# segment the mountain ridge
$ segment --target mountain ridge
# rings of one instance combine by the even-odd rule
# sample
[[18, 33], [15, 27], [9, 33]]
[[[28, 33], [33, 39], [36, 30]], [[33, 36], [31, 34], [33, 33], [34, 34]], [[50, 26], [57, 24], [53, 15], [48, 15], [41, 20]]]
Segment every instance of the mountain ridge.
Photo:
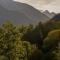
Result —
[[49, 12], [48, 10], [44, 10], [46, 11], [43, 11], [43, 15], [44, 14], [50, 18], [52, 18], [57, 14], [54, 12]]
[[[16, 2], [11, 0], [8, 0], [8, 1], [7, 0], [3, 0], [3, 3], [2, 3], [2, 0], [0, 0], [0, 8], [1, 9], [0, 12], [1, 14], [0, 14], [0, 20], [5, 21], [5, 20], [10, 20], [11, 19], [13, 22], [15, 22], [16, 24], [19, 24], [19, 23], [22, 24], [22, 23], [35, 24], [41, 21], [44, 22], [50, 19], [50, 18], [41, 12], [36, 9], [33, 7], [29, 5], [24, 3]], [[8, 4], [8, 5], [4, 5], [4, 6], [2, 5], [4, 3], [4, 4]], [[10, 9], [6, 8], [6, 6], [8, 6]], [[11, 6], [15, 7], [12, 9]], [[9, 3], [9, 1], [11, 2]], [[13, 4], [11, 5], [11, 4]], [[15, 9], [13, 10], [13, 9]], [[5, 1], [5, 2], [4, 1]], [[7, 2], [6, 1], [7, 1]], [[9, 6], [10, 6], [10, 7]], [[18, 23], [17, 23], [18, 22]]]

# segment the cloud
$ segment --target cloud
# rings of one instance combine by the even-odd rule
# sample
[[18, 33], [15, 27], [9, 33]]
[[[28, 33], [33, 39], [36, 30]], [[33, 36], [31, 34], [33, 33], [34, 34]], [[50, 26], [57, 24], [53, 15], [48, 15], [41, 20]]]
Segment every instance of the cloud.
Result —
[[18, 1], [29, 4], [40, 10], [48, 10], [52, 12], [52, 11], [55, 12], [60, 12], [60, 0], [15, 0]]
[[48, 10], [52, 12], [52, 11], [58, 13], [60, 13], [60, 0], [53, 0], [55, 1], [47, 5], [45, 5], [40, 9], [44, 10]]
[[35, 3], [46, 4], [50, 3], [54, 0], [14, 0], [17, 1], [24, 2], [31, 3]]
[[23, 2], [21, 3], [26, 3], [35, 7], [38, 9], [43, 6], [46, 5], [47, 5], [53, 2], [54, 1], [56, 0], [14, 0], [16, 1]]

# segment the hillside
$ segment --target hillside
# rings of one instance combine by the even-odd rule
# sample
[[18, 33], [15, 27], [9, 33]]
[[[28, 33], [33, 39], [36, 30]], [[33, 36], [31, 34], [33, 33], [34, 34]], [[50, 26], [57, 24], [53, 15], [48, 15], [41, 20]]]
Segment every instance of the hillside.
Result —
[[0, 23], [2, 23], [6, 20], [10, 20], [14, 22], [16, 24], [28, 23], [31, 24], [36, 24], [40, 21], [45, 22], [45, 21], [51, 19], [49, 17], [44, 14], [33, 7], [24, 3], [15, 2], [11, 0], [7, 0], [3, 1], [5, 0], [0, 0], [0, 21], [1, 19]]

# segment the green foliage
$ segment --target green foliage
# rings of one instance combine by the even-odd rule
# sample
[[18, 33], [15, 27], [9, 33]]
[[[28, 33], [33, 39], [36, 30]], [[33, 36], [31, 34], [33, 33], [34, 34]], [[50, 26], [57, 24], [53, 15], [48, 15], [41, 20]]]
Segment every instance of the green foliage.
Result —
[[17, 27], [19, 26], [14, 26], [14, 25], [10, 23], [12, 22], [7, 22], [0, 27], [0, 60], [59, 60], [60, 58], [59, 59], [60, 53], [59, 54], [60, 49], [60, 45], [59, 47], [60, 39], [60, 22], [51, 21], [53, 22], [50, 21], [45, 24], [45, 25], [40, 22], [39, 24], [35, 26], [31, 25], [24, 25]]
[[60, 29], [60, 21], [56, 21], [52, 20], [53, 21], [50, 20], [44, 24], [45, 32], [47, 35], [48, 33], [49, 32], [53, 30]]
[[[29, 42], [25, 41], [27, 42], [21, 41], [21, 37], [22, 33], [21, 35], [21, 30], [20, 30], [16, 27], [15, 27], [10, 23], [6, 22], [8, 23], [3, 24], [2, 28], [0, 28], [0, 55], [7, 57], [8, 60], [28, 60], [28, 58], [31, 54], [31, 53], [36, 49], [35, 44], [33, 48], [33, 44], [32, 46]], [[1, 59], [2, 59], [2, 58], [1, 57]]]
[[35, 42], [39, 49], [41, 46], [43, 41], [44, 35], [44, 31], [43, 24], [41, 22], [35, 27], [34, 27], [31, 25], [28, 26], [28, 28], [24, 34], [23, 33], [22, 40], [31, 42], [33, 45]]

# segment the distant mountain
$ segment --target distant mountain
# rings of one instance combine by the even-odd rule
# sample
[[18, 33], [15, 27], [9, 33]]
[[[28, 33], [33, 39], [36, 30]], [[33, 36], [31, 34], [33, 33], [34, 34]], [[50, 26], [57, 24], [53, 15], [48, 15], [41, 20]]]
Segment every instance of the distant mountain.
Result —
[[47, 10], [46, 10], [42, 13], [44, 14], [50, 18], [52, 18], [57, 14], [53, 12], [51, 13]]
[[45, 21], [50, 19], [50, 18], [36, 9], [31, 6], [24, 3], [15, 2], [11, 0], [0, 0], [0, 24], [7, 20], [9, 20], [13, 22], [15, 24], [20, 24], [24, 23], [35, 24], [40, 21], [45, 22]]

